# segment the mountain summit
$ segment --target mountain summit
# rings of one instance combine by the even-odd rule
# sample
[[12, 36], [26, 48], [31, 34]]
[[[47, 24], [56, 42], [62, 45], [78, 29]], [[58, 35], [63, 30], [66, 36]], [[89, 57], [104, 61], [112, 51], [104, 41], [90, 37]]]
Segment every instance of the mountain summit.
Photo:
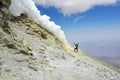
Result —
[[109, 65], [92, 58], [81, 52], [77, 53], [76, 53], [70, 50], [72, 49], [66, 48], [66, 44], [65, 44], [60, 40], [51, 32], [42, 27], [40, 24], [35, 23], [32, 19], [28, 18], [28, 15], [23, 13], [19, 16], [18, 17], [14, 16], [9, 13], [8, 9], [11, 3], [11, 0], [0, 0], [0, 80], [120, 80], [120, 73], [113, 67]]

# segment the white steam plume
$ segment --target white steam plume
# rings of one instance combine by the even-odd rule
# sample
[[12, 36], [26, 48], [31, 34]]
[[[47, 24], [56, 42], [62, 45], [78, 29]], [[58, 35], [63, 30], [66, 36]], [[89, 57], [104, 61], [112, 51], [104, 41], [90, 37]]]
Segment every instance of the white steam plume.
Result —
[[11, 4], [9, 8], [10, 13], [14, 15], [15, 16], [20, 16], [21, 13], [25, 13], [29, 16], [28, 17], [33, 19], [36, 23], [41, 24], [48, 30], [54, 34], [58, 39], [64, 43], [67, 43], [67, 41], [65, 37], [64, 32], [62, 31], [60, 26], [55, 24], [53, 21], [50, 21], [50, 17], [46, 15], [41, 15], [39, 10], [37, 8], [34, 2], [35, 1], [29, 0], [10, 0], [12, 1]]

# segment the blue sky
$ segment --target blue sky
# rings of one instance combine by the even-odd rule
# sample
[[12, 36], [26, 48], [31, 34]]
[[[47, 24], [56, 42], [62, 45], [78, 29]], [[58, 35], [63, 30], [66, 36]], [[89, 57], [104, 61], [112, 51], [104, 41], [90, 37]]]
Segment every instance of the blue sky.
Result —
[[45, 7], [41, 5], [37, 5], [38, 9], [40, 9], [41, 14], [46, 14], [51, 17], [51, 21], [54, 21], [56, 24], [61, 26], [62, 30], [64, 30], [67, 39], [70, 43], [77, 42], [88, 42], [92, 41], [107, 40], [115, 39], [120, 40], [120, 3], [118, 3], [114, 5], [98, 6], [96, 6], [90, 9], [83, 12], [77, 12], [73, 14], [68, 15], [64, 15], [60, 10], [55, 8], [56, 7]]

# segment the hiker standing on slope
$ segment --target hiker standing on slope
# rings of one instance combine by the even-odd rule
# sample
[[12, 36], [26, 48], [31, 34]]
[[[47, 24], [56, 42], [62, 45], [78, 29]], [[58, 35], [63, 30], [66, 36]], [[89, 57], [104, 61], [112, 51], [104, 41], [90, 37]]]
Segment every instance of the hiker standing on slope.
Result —
[[75, 51], [78, 52], [78, 47], [79, 43], [74, 43], [75, 46], [74, 51], [75, 53]]

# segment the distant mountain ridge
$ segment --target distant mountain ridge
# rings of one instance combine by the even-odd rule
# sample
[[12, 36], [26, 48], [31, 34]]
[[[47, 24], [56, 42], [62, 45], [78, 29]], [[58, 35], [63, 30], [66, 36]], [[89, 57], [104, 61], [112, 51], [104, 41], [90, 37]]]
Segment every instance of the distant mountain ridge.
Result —
[[112, 40], [114, 41], [104, 41], [92, 42], [88, 44], [93, 44], [91, 45], [87, 45], [81, 46], [82, 51], [83, 51], [90, 55], [91, 56], [96, 58], [107, 62], [117, 67], [120, 67], [120, 41], [116, 40]]

